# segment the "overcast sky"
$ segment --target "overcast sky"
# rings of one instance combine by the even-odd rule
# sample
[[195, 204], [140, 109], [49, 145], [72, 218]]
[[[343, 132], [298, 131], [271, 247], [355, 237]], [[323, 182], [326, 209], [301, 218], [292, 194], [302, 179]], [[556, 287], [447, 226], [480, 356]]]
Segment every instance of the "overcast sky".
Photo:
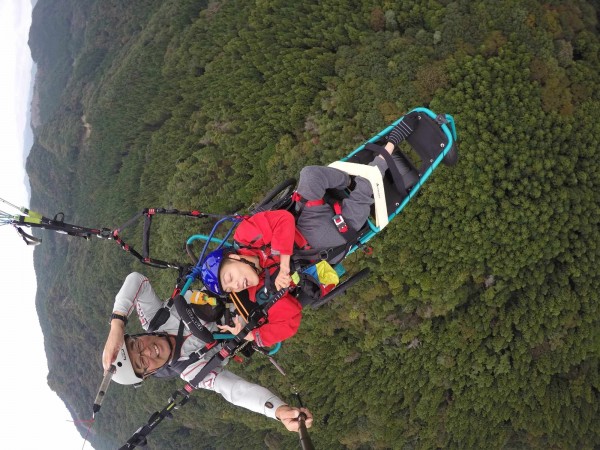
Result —
[[[2, 403], [0, 410], [0, 449], [82, 449], [84, 441], [71, 421], [71, 416], [61, 399], [48, 387], [46, 379], [48, 372], [41, 331], [35, 307], [36, 284], [32, 260], [32, 248], [25, 245], [11, 226], [1, 226], [0, 231], [0, 289], [3, 293], [0, 335], [3, 351], [3, 360], [0, 372], [0, 399]], [[0, 197], [18, 206], [28, 206], [28, 191], [25, 185], [24, 155], [29, 151], [25, 144], [25, 136], [28, 123], [29, 96], [33, 63], [27, 43], [31, 17], [31, 4], [29, 0], [0, 0]], [[0, 202], [0, 210], [11, 213], [16, 212]], [[87, 443], [84, 448], [91, 449], [91, 445]]]

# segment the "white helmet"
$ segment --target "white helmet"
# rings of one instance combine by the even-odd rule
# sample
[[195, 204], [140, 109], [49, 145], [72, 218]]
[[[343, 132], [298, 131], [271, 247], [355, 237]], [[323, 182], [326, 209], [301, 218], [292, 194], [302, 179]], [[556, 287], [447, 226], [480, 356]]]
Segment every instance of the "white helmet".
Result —
[[113, 364], [115, 365], [116, 371], [112, 377], [112, 381], [125, 385], [137, 385], [143, 382], [143, 378], [136, 374], [133, 368], [126, 344], [128, 337], [125, 337], [125, 340], [121, 348], [118, 353], [117, 357]]

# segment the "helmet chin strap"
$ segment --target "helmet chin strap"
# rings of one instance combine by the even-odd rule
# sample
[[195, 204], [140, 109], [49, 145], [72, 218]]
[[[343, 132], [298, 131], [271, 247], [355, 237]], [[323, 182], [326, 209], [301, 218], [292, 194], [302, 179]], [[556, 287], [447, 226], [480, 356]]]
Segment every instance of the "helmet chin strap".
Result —
[[250, 261], [246, 259], [240, 255], [240, 259], [238, 261], [242, 262], [252, 267], [257, 274], [260, 274], [260, 270], [257, 268], [255, 264]]

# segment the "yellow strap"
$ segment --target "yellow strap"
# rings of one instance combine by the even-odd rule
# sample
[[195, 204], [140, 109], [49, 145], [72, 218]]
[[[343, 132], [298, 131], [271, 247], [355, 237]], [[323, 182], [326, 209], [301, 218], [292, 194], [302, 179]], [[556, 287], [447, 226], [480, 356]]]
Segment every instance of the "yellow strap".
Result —
[[36, 217], [33, 217], [21, 216], [23, 222], [25, 223], [29, 223], [40, 224], [41, 222], [41, 215], [40, 218]]
[[28, 216], [32, 218], [39, 219], [41, 220], [43, 218], [42, 214], [39, 213], [35, 211], [28, 209], [27, 212]]

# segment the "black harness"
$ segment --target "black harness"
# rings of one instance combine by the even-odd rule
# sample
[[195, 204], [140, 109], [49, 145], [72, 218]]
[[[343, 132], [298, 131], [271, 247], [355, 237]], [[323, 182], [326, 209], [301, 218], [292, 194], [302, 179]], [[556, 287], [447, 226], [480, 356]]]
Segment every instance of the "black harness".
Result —
[[[188, 303], [183, 296], [178, 295], [173, 299], [173, 303], [181, 319], [178, 332], [175, 343], [175, 348], [171, 362], [160, 369], [153, 375], [159, 378], [171, 378], [179, 375], [189, 366], [195, 363], [199, 360], [214, 347], [218, 344], [211, 331], [206, 328], [199, 319], [193, 306]], [[179, 361], [181, 354], [181, 348], [184, 342], [183, 331], [187, 327], [194, 336], [206, 344], [203, 347], [190, 355], [186, 359]]]
[[351, 241], [355, 239], [358, 230], [355, 230], [347, 224], [342, 214], [342, 206], [341, 201], [328, 194], [323, 198], [314, 200], [308, 200], [303, 197], [296, 191], [292, 194], [292, 201], [295, 203], [296, 217], [300, 216], [305, 207], [310, 207], [321, 206], [327, 204], [331, 207], [333, 213], [332, 220], [338, 230], [347, 241]]

